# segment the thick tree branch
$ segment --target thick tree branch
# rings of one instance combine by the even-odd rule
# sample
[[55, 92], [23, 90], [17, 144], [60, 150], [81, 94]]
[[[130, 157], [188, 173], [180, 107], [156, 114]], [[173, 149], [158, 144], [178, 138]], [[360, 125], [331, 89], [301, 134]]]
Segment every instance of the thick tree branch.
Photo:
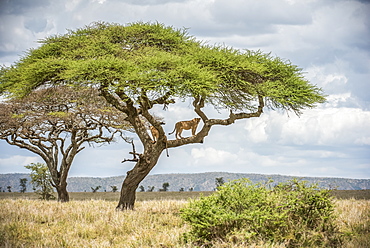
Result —
[[204, 107], [204, 103], [205, 101], [204, 97], [199, 97], [199, 96], [195, 98], [193, 102], [194, 110], [198, 115], [199, 116], [200, 116], [204, 123], [206, 123], [208, 119], [208, 118], [205, 114], [201, 109]]
[[195, 98], [193, 102], [194, 110], [203, 120], [204, 124], [202, 128], [195, 136], [177, 140], [168, 140], [168, 146], [169, 148], [173, 147], [177, 147], [188, 144], [193, 143], [203, 143], [204, 139], [209, 133], [213, 125], [229, 125], [240, 119], [245, 119], [255, 117], [259, 117], [263, 113], [264, 101], [263, 96], [258, 96], [259, 105], [256, 112], [252, 113], [240, 113], [234, 114], [231, 110], [228, 118], [224, 119], [208, 119], [207, 115], [201, 110], [204, 106], [204, 99], [200, 98]]
[[15, 145], [21, 148], [26, 149], [32, 152], [37, 154], [43, 158], [44, 159], [46, 159], [47, 158], [45, 153], [36, 146], [33, 146], [27, 143], [22, 140], [19, 140], [17, 139], [13, 136], [12, 135], [10, 139], [7, 137], [4, 139], [7, 143], [11, 145]]
[[126, 105], [122, 104], [124, 103], [120, 101], [124, 99], [126, 100], [129, 100], [129, 98], [125, 95], [120, 94], [120, 92], [116, 93], [117, 96], [112, 95], [114, 94], [109, 93], [107, 89], [104, 87], [100, 87], [100, 95], [104, 97], [108, 103], [109, 103], [117, 109], [121, 111], [122, 112], [127, 114], [128, 110]]

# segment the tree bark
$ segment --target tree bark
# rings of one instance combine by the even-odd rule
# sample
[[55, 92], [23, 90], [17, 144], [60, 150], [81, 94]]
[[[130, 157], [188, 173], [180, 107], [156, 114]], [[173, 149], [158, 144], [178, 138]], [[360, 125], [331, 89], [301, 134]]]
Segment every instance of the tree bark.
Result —
[[69, 202], [69, 194], [67, 190], [67, 183], [65, 182], [61, 182], [56, 188], [58, 195], [58, 201], [61, 202]]
[[156, 164], [163, 150], [167, 147], [176, 147], [192, 143], [203, 143], [204, 138], [207, 136], [210, 130], [213, 125], [229, 125], [235, 122], [235, 120], [254, 117], [258, 117], [262, 114], [264, 105], [263, 97], [258, 95], [259, 105], [257, 111], [253, 113], [241, 113], [235, 114], [230, 111], [229, 118], [223, 119], [209, 119], [201, 109], [204, 107], [204, 99], [200, 98], [196, 98], [193, 103], [195, 108], [194, 110], [203, 120], [204, 124], [201, 130], [194, 136], [177, 140], [167, 140], [164, 131], [160, 125], [148, 112], [146, 108], [142, 108], [142, 114], [159, 132], [159, 140], [154, 144], [149, 136], [145, 127], [138, 116], [138, 111], [134, 108], [132, 103], [127, 102], [127, 106], [131, 110], [126, 112], [129, 121], [135, 129], [144, 147], [144, 154], [139, 155], [139, 160], [132, 170], [128, 171], [121, 188], [120, 200], [116, 209], [119, 210], [132, 210], [134, 207], [136, 196], [136, 190], [141, 182], [149, 173]]
[[[69, 194], [67, 190], [67, 179], [69, 170], [71, 166], [71, 162], [77, 153], [77, 152], [74, 151], [68, 158], [65, 157], [69, 155], [63, 154], [63, 157], [62, 162], [60, 166], [60, 170], [58, 172], [58, 168], [57, 159], [55, 159], [50, 156], [47, 165], [49, 169], [51, 176], [52, 185], [57, 191], [58, 197], [58, 201], [63, 203], [64, 202], [69, 202]], [[66, 160], [70, 160], [70, 163], [67, 163]]]
[[127, 172], [127, 175], [123, 182], [121, 189], [120, 197], [118, 205], [116, 208], [118, 210], [133, 210], [136, 198], [136, 191], [138, 187], [141, 182], [149, 173], [156, 164], [161, 154], [165, 148], [164, 142], [162, 142], [152, 147], [155, 149], [149, 149], [140, 156], [139, 161], [135, 165], [133, 169]]
[[58, 201], [61, 202], [68, 202], [69, 200], [69, 194], [67, 190], [67, 186], [66, 177], [60, 177], [60, 173], [53, 170], [53, 172], [57, 172], [53, 175], [52, 173], [51, 185], [56, 189], [58, 197]]

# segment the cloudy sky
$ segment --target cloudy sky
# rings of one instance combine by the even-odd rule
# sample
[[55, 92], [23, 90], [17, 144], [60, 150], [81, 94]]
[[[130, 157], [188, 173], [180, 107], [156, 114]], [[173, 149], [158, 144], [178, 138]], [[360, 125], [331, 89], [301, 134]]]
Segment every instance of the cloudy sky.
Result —
[[[191, 35], [210, 44], [223, 44], [240, 49], [260, 50], [288, 60], [304, 69], [306, 78], [323, 89], [329, 101], [314, 109], [306, 110], [299, 118], [292, 113], [266, 111], [260, 118], [241, 120], [231, 126], [214, 128], [203, 144], [196, 144], [170, 150], [170, 158], [162, 156], [152, 173], [187, 173], [217, 171], [327, 177], [370, 178], [370, 1], [348, 0], [161, 0], [0, 0], [0, 64], [9, 66], [20, 58], [27, 49], [38, 47], [37, 41], [47, 36], [65, 33], [67, 29], [75, 29], [96, 21], [104, 21], [125, 24], [138, 21], [156, 21], [178, 28], [188, 28]], [[123, 175], [132, 167], [132, 163], [119, 163], [124, 158], [129, 158], [130, 145], [121, 142], [112, 145], [95, 148], [87, 148], [77, 156], [70, 172], [70, 176], [104, 176]], [[28, 172], [23, 166], [33, 162], [43, 162], [38, 156], [0, 141], [0, 173]], [[165, 132], [171, 132], [175, 122], [196, 117], [189, 102], [171, 106], [166, 112], [158, 110], [158, 114], [166, 119]], [[210, 108], [213, 117], [223, 116]]]

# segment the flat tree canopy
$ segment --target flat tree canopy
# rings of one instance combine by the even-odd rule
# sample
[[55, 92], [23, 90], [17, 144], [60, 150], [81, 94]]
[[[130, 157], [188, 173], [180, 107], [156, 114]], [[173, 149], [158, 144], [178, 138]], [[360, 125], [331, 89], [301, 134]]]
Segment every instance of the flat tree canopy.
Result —
[[[144, 147], [135, 166], [128, 174], [123, 184], [118, 209], [132, 209], [135, 199], [135, 191], [139, 184], [155, 165], [162, 151], [167, 147], [175, 147], [191, 143], [202, 143], [213, 125], [229, 125], [240, 119], [261, 116], [264, 107], [272, 109], [281, 109], [299, 114], [306, 108], [311, 108], [325, 100], [322, 91], [304, 78], [302, 70], [290, 62], [259, 51], [242, 50], [221, 46], [212, 46], [200, 41], [189, 35], [185, 29], [176, 29], [157, 23], [135, 23], [123, 25], [98, 22], [77, 30], [69, 30], [67, 34], [51, 36], [42, 40], [39, 48], [30, 50], [13, 66], [2, 69], [0, 76], [0, 92], [11, 97], [23, 97], [33, 90], [45, 85], [62, 84], [87, 86], [99, 89], [101, 95], [113, 106], [127, 115], [126, 119], [132, 126]], [[201, 118], [203, 125], [200, 131], [194, 136], [176, 140], [168, 140], [160, 124], [149, 111], [156, 104], [165, 106], [175, 103], [174, 99], [192, 99], [195, 113]], [[230, 110], [230, 116], [225, 119], [210, 119], [202, 109], [207, 103], [218, 109]], [[143, 118], [159, 131], [159, 139], [153, 143], [142, 120]]]

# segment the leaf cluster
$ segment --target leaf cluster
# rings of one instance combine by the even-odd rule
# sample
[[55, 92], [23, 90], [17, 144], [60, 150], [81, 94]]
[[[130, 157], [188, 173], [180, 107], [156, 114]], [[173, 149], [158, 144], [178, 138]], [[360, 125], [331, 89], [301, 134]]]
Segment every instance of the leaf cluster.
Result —
[[0, 69], [0, 92], [13, 96], [23, 96], [41, 85], [56, 84], [90, 85], [112, 93], [122, 93], [135, 104], [142, 104], [143, 98], [154, 100], [166, 96], [185, 98], [201, 96], [208, 103], [216, 107], [242, 111], [256, 109], [255, 103], [259, 96], [265, 97], [268, 107], [295, 111], [298, 115], [303, 108], [311, 107], [325, 100], [321, 90], [304, 79], [301, 69], [287, 61], [258, 51], [242, 51], [231, 48], [208, 45], [198, 41], [188, 34], [186, 29], [175, 29], [159, 23], [131, 23], [125, 26], [112, 23], [97, 22], [74, 31], [70, 29], [67, 34], [51, 36], [42, 40], [39, 48], [30, 50], [20, 61], [10, 67]]
[[56, 199], [53, 195], [53, 187], [51, 181], [52, 179], [49, 171], [47, 166], [45, 164], [39, 163], [32, 163], [29, 165], [27, 165], [24, 167], [31, 170], [30, 178], [31, 176], [31, 183], [35, 192], [36, 193], [40, 195], [41, 199], [46, 200]]
[[314, 185], [309, 186], [304, 182], [293, 180], [273, 186], [272, 182], [253, 184], [247, 179], [240, 179], [225, 184], [218, 188], [217, 192], [207, 197], [203, 197], [197, 200], [192, 200], [187, 207], [181, 210], [181, 218], [191, 225], [191, 230], [185, 236], [186, 241], [201, 245], [211, 245], [213, 241], [223, 240], [221, 241], [249, 245], [261, 241], [273, 244], [284, 244], [288, 247], [340, 247], [341, 238], [338, 232], [333, 213], [334, 206], [328, 190], [320, 190]]

